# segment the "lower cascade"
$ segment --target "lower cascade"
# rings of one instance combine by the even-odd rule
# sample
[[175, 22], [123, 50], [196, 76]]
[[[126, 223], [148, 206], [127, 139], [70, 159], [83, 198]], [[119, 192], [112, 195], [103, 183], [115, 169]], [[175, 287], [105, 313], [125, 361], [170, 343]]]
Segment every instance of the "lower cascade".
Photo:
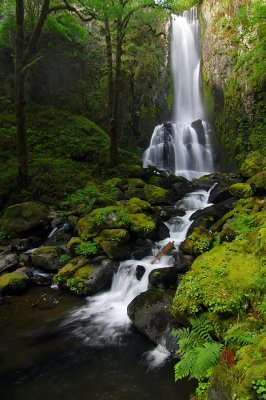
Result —
[[[147, 291], [149, 282], [149, 275], [154, 269], [170, 267], [174, 266], [175, 261], [172, 255], [164, 255], [159, 262], [154, 263], [154, 256], [171, 240], [174, 244], [175, 252], [177, 252], [182, 241], [184, 241], [188, 230], [193, 221], [190, 220], [191, 215], [197, 210], [201, 210], [210, 205], [208, 199], [212, 187], [209, 191], [201, 190], [186, 194], [185, 197], [177, 202], [176, 207], [185, 211], [185, 215], [173, 217], [166, 223], [170, 232], [170, 237], [153, 245], [152, 254], [140, 260], [128, 260], [121, 263], [117, 272], [113, 278], [111, 289], [108, 291], [88, 298], [88, 304], [70, 314], [67, 320], [64, 324], [69, 324], [75, 326], [73, 334], [78, 336], [88, 344], [94, 347], [101, 346], [119, 345], [122, 340], [124, 335], [129, 332], [132, 323], [127, 312], [129, 304], [141, 293]], [[157, 347], [151, 351], [144, 354], [151, 368], [156, 367], [161, 364], [171, 355], [166, 349], [163, 337]], [[137, 268], [141, 265], [145, 270], [142, 277], [138, 280]]]

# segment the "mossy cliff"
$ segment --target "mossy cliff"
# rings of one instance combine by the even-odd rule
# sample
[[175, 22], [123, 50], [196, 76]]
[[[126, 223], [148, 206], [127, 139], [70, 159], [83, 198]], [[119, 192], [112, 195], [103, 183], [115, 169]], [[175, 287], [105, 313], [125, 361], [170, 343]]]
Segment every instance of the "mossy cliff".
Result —
[[[263, 177], [265, 173], [265, 163], [258, 152], [253, 152], [246, 159], [239, 171], [248, 183], [232, 184], [229, 191], [239, 198], [234, 208], [209, 228], [213, 239], [206, 248], [200, 247], [199, 255], [181, 281], [177, 289], [173, 304], [172, 312], [176, 319], [182, 323], [186, 323], [188, 327], [179, 329], [176, 334], [179, 340], [181, 361], [176, 364], [175, 371], [176, 380], [186, 376], [198, 379], [199, 383], [194, 400], [252, 400], [266, 398], [266, 349], [265, 345], [266, 299], [265, 265], [266, 257], [266, 224], [265, 189]], [[190, 235], [183, 244], [186, 248], [195, 244]], [[245, 190], [248, 186], [252, 190]], [[258, 168], [259, 158], [261, 162]]]
[[203, 37], [202, 50], [202, 56], [203, 66], [202, 71], [204, 95], [208, 111], [214, 122], [214, 143], [219, 157], [219, 161], [222, 167], [227, 169], [229, 165], [241, 162], [247, 153], [252, 150], [259, 150], [266, 155], [266, 141], [264, 132], [265, 118], [265, 94], [264, 90], [266, 78], [265, 60], [263, 56], [265, 52], [265, 36], [266, 26], [265, 21], [266, 7], [261, 1], [255, 0], [225, 0], [221, 1], [215, 0], [203, 0], [201, 4], [201, 20]]

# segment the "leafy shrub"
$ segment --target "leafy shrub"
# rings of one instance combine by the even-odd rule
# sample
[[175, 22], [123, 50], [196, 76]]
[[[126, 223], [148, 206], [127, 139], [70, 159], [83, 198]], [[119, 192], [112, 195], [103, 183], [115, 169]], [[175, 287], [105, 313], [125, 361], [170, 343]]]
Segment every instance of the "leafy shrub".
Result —
[[93, 256], [97, 254], [98, 252], [98, 248], [96, 244], [93, 242], [89, 241], [80, 244], [76, 246], [75, 251], [75, 252], [77, 255], [88, 256]]

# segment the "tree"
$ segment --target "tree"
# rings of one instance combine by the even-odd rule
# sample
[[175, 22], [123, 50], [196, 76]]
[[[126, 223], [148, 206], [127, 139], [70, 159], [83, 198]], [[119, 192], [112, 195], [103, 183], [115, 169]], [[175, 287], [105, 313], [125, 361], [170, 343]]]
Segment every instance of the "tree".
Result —
[[[18, 171], [18, 183], [21, 188], [26, 188], [28, 184], [28, 153], [25, 108], [26, 103], [25, 96], [25, 78], [28, 70], [41, 59], [41, 56], [36, 54], [38, 44], [44, 25], [45, 21], [50, 14], [62, 11], [66, 11], [77, 14], [80, 18], [87, 21], [95, 17], [91, 14], [86, 18], [72, 5], [67, 0], [57, 1], [52, 4], [51, 0], [38, 1], [33, 2], [29, 0], [16, 0], [16, 32], [15, 55], [15, 107], [16, 119], [17, 141]], [[30, 35], [27, 39], [27, 44], [25, 47], [25, 17], [26, 3], [29, 7], [35, 4], [34, 10], [38, 12], [36, 16], [31, 18], [32, 24], [32, 30]]]

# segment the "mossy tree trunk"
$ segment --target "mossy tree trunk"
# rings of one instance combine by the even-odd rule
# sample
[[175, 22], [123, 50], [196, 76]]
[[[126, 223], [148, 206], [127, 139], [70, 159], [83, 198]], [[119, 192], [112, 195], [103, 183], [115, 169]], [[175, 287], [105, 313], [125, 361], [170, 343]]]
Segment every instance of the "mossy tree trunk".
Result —
[[16, 122], [17, 144], [18, 170], [18, 183], [20, 188], [26, 188], [28, 184], [28, 160], [27, 139], [25, 117], [25, 83], [24, 60], [24, 0], [16, 0], [16, 47], [15, 70], [15, 102]]

